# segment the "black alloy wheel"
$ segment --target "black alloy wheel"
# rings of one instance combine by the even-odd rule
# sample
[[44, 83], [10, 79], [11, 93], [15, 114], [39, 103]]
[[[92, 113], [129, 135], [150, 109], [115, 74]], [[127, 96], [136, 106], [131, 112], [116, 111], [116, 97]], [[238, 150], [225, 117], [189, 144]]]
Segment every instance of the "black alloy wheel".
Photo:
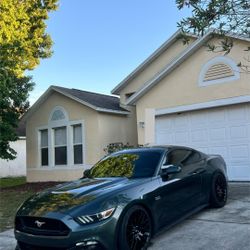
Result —
[[227, 182], [225, 177], [222, 173], [218, 172], [216, 173], [215, 173], [212, 179], [212, 185], [210, 201], [212, 207], [214, 207], [218, 208], [222, 207], [226, 204], [227, 198]]
[[132, 206], [127, 212], [124, 217], [121, 228], [120, 232], [119, 241], [119, 249], [126, 250], [140, 250], [147, 249], [147, 247], [150, 241], [152, 232], [152, 226], [151, 219], [148, 213], [143, 207], [139, 206]]

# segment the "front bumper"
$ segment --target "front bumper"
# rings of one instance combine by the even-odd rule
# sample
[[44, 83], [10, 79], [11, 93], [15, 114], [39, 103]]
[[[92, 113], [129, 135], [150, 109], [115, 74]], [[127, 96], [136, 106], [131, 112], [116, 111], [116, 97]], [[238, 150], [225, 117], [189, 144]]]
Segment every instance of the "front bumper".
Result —
[[21, 250], [23, 244], [29, 246], [25, 249], [52, 249], [59, 250], [63, 249], [67, 250], [88, 249], [107, 249], [109, 250], [116, 249], [116, 236], [117, 217], [115, 212], [111, 217], [103, 221], [97, 223], [86, 225], [79, 225], [73, 218], [68, 215], [57, 213], [53, 213], [50, 218], [58, 219], [62, 221], [70, 230], [69, 234], [65, 236], [53, 236], [37, 235], [25, 232], [20, 231], [15, 228], [15, 237], [19, 243]]

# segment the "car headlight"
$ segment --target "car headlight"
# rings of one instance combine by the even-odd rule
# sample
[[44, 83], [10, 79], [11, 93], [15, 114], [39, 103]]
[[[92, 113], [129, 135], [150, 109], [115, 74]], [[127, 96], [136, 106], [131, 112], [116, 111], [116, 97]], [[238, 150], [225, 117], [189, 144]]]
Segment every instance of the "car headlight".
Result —
[[106, 219], [110, 217], [111, 217], [115, 210], [115, 208], [111, 208], [109, 209], [108, 209], [99, 213], [94, 214], [92, 215], [88, 215], [78, 216], [76, 219], [78, 223], [83, 224], [89, 224], [101, 221]]

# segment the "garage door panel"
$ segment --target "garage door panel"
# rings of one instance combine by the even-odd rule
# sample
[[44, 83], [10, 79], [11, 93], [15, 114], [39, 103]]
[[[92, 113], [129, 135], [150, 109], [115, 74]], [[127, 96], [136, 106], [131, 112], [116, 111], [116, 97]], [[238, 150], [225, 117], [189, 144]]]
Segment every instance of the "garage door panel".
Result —
[[226, 140], [226, 129], [225, 127], [222, 127], [218, 128], [214, 128], [209, 130], [209, 140], [212, 142], [220, 141], [221, 142]]
[[207, 143], [208, 139], [207, 135], [207, 131], [203, 129], [196, 129], [198, 130], [191, 131], [191, 143], [198, 144], [196, 143], [202, 144]]
[[164, 119], [164, 117], [160, 117], [157, 119], [156, 128], [158, 131], [163, 130], [170, 130], [172, 128], [173, 120], [169, 118], [168, 119]]
[[[207, 115], [207, 119], [209, 122], [208, 126], [209, 125], [213, 125], [220, 124], [218, 125], [224, 124], [226, 120], [226, 116], [225, 111], [223, 108], [219, 108], [215, 110], [213, 110], [205, 111]], [[213, 121], [213, 123], [210, 122]]]
[[243, 140], [248, 138], [248, 133], [249, 135], [248, 131], [249, 129], [248, 127], [250, 126], [244, 125], [240, 126], [240, 125], [236, 126], [231, 126], [230, 129], [230, 135], [229, 135], [231, 140], [240, 140], [244, 139]]
[[197, 113], [197, 112], [193, 114], [190, 114], [190, 120], [191, 128], [204, 128], [202, 127], [207, 126], [207, 114], [205, 113]]
[[185, 114], [179, 114], [181, 115], [176, 115], [174, 119], [174, 126], [176, 130], [185, 128], [189, 125], [188, 120], [188, 116]]
[[219, 154], [223, 156], [228, 166], [228, 175], [230, 180], [250, 180], [250, 103], [244, 104], [232, 105], [227, 107], [213, 108], [204, 110], [194, 111], [178, 114], [173, 114], [159, 117], [156, 117], [156, 143], [163, 144], [169, 144], [189, 146], [197, 149], [205, 153], [214, 154]]
[[173, 140], [174, 134], [175, 133], [159, 133], [157, 136], [156, 140], [158, 144], [166, 144], [167, 141], [168, 143], [169, 144], [174, 144], [175, 142], [174, 138]]
[[230, 147], [230, 153], [232, 162], [233, 161], [238, 161], [240, 160], [244, 162], [250, 158], [249, 155], [249, 145], [245, 144], [241, 144], [243, 145], [234, 145]]
[[232, 107], [229, 109], [228, 110], [228, 121], [232, 123], [241, 124], [243, 123], [241, 122], [246, 122], [248, 120], [247, 117], [247, 107], [245, 106], [235, 106], [237, 107]]
[[188, 139], [188, 132], [180, 131], [178, 132], [176, 132], [175, 135], [175, 142], [182, 145], [185, 144], [187, 144], [189, 140]]
[[[241, 165], [234, 165], [228, 166], [228, 176], [232, 176], [234, 178], [231, 180], [240, 181], [249, 181], [250, 179], [250, 169], [249, 165], [245, 165], [239, 164]], [[243, 172], [246, 174], [242, 175], [242, 173]]]

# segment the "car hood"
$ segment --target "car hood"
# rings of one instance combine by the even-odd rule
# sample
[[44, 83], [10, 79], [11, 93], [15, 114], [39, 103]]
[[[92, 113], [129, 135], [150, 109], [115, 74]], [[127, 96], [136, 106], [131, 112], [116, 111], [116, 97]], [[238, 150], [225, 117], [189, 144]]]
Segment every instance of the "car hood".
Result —
[[84, 178], [86, 179], [80, 179], [76, 181], [58, 185], [53, 188], [47, 190], [43, 192], [38, 193], [29, 199], [22, 205], [18, 211], [17, 215], [32, 216], [47, 216], [51, 213], [58, 212], [70, 214], [73, 210], [81, 208], [99, 200], [104, 196], [109, 196], [117, 192], [122, 189], [138, 185], [143, 180], [139, 179], [115, 178], [106, 178], [90, 179]]

